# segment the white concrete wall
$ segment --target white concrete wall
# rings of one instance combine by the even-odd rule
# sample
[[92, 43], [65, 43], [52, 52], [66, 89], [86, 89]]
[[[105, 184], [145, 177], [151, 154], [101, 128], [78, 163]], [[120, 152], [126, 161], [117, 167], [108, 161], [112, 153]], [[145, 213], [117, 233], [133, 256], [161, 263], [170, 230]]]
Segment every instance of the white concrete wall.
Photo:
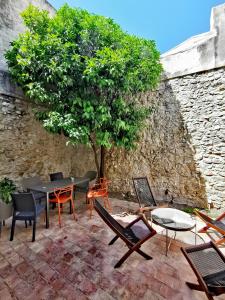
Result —
[[29, 4], [32, 4], [43, 9], [48, 10], [51, 16], [55, 13], [55, 9], [45, 0], [0, 0], [0, 93], [19, 97], [24, 97], [22, 91], [15, 85], [9, 80], [7, 64], [4, 55], [5, 51], [10, 47], [10, 43], [17, 38], [18, 34], [25, 30], [22, 19], [20, 15], [22, 11], [24, 11]]
[[161, 57], [161, 61], [163, 65], [165, 72], [166, 79], [183, 76], [185, 75], [199, 72], [213, 69], [225, 66], [225, 4], [222, 4], [213, 8], [211, 14], [210, 31], [206, 33], [192, 37], [181, 44], [172, 49], [165, 53]]

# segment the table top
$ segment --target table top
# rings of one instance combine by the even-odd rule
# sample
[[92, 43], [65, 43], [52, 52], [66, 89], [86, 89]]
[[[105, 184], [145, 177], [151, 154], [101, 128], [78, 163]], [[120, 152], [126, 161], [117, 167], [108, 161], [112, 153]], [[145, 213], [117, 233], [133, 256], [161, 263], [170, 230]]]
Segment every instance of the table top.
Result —
[[180, 210], [172, 208], [157, 208], [159, 209], [155, 209], [151, 212], [152, 220], [154, 223], [168, 229], [176, 231], [186, 231], [190, 230], [194, 228], [196, 224], [195, 219], [190, 215]]
[[54, 192], [54, 190], [57, 188], [61, 188], [70, 185], [74, 185], [87, 182], [90, 180], [88, 178], [80, 177], [69, 177], [71, 178], [66, 178], [54, 181], [42, 183], [43, 184], [33, 186], [29, 188], [30, 190], [37, 191], [45, 193], [49, 193]]

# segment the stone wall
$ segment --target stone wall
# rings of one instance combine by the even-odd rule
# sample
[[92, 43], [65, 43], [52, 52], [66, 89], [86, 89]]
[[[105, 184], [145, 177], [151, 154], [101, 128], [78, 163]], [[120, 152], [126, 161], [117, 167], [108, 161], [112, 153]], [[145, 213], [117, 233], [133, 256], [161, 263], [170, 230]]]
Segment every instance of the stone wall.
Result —
[[47, 174], [57, 171], [62, 171], [68, 176], [71, 172], [71, 161], [75, 152], [71, 147], [65, 147], [65, 138], [47, 133], [37, 121], [35, 121], [32, 111], [32, 105], [23, 100], [12, 97], [0, 95], [0, 142], [1, 146], [0, 151], [0, 162], [1, 160], [0, 171], [1, 177], [6, 176], [14, 180], [19, 184], [22, 177], [28, 177], [34, 175], [39, 175], [44, 179], [49, 179]]
[[[110, 150], [107, 157], [106, 175], [111, 179], [110, 190], [118, 195], [127, 198], [133, 194], [132, 181], [132, 176], [148, 176], [156, 199], [183, 203], [193, 206], [206, 207], [211, 201], [218, 207], [225, 206], [225, 81], [225, 52], [222, 46], [225, 38], [225, 32], [222, 27], [225, 21], [225, 4], [213, 9], [210, 32], [191, 39], [162, 56], [162, 61], [165, 71], [165, 76], [156, 92], [140, 95], [140, 102], [154, 107], [154, 112], [148, 120], [147, 125], [141, 136], [137, 149], [131, 152], [115, 149]], [[34, 105], [25, 100], [22, 92], [9, 79], [3, 53], [19, 32], [24, 30], [19, 14], [28, 4], [32, 3], [48, 10], [53, 14], [54, 10], [45, 0], [15, 0], [0, 1], [0, 149], [0, 178], [6, 176], [11, 178], [19, 184], [21, 178], [38, 174], [44, 179], [48, 179], [48, 174], [57, 171], [62, 171], [66, 176], [70, 175], [79, 176], [91, 169], [95, 169], [92, 151], [84, 147], [78, 147], [66, 146], [67, 139], [60, 135], [54, 135], [47, 133], [35, 119], [32, 110]]]
[[219, 69], [163, 81], [157, 92], [146, 94], [141, 96], [142, 101], [150, 102], [156, 108], [148, 122], [148, 126], [143, 133], [138, 149], [129, 153], [115, 150], [110, 153], [107, 167], [108, 176], [112, 179], [115, 191], [122, 191], [125, 196], [132, 193], [132, 176], [148, 176], [154, 193], [157, 200], [172, 200], [178, 203], [185, 203], [189, 205], [203, 207], [212, 201], [216, 207], [225, 206], [225, 122], [225, 68]]

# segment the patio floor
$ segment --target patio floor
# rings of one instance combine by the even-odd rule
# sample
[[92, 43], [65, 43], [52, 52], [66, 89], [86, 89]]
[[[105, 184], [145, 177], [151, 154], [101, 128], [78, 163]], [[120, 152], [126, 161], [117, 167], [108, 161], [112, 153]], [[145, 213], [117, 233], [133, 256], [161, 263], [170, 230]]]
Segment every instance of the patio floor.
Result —
[[[51, 211], [50, 222], [50, 228], [45, 230], [43, 218], [39, 220], [36, 233], [36, 242], [31, 243], [31, 228], [25, 228], [23, 222], [18, 222], [13, 242], [8, 242], [9, 236], [10, 221], [4, 226], [0, 243], [0, 300], [12, 299], [27, 300], [43, 299], [110, 300], [117, 299], [128, 300], [142, 299], [149, 300], [153, 299], [190, 300], [207, 299], [204, 293], [190, 290], [185, 284], [186, 280], [196, 282], [196, 278], [179, 249], [185, 244], [177, 240], [172, 242], [167, 258], [165, 254], [165, 237], [159, 234], [145, 243], [142, 249], [152, 256], [153, 260], [147, 261], [137, 254], [132, 254], [119, 270], [112, 267], [125, 252], [127, 248], [122, 241], [118, 241], [112, 246], [106, 245], [114, 235], [95, 213], [92, 219], [90, 219], [83, 203], [78, 201], [77, 215], [79, 220], [75, 222], [65, 211], [63, 217], [63, 227], [59, 230], [57, 211]], [[116, 212], [120, 206], [124, 211], [124, 201], [115, 200], [111, 202]], [[123, 218], [119, 219], [127, 223], [127, 217]], [[225, 296], [221, 296], [214, 299], [222, 300]]]

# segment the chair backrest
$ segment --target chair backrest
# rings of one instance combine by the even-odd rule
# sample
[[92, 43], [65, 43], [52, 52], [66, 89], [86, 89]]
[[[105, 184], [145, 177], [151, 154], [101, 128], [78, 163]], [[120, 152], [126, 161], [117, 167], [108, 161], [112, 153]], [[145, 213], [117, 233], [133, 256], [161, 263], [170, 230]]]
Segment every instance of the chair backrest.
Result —
[[33, 186], [37, 185], [41, 185], [42, 183], [41, 178], [38, 176], [32, 176], [34, 177], [24, 178], [23, 178], [21, 182], [22, 186], [24, 189], [28, 189], [32, 187]]
[[124, 235], [124, 230], [123, 226], [118, 223], [102, 206], [96, 199], [94, 202], [94, 207], [97, 212], [99, 215], [110, 228], [117, 234], [118, 234], [123, 237], [127, 240], [125, 236]]
[[96, 179], [97, 175], [97, 172], [95, 171], [87, 171], [84, 176], [84, 177], [89, 179], [91, 181], [95, 179]]
[[225, 258], [222, 252], [218, 248], [214, 242], [210, 241], [209, 243], [193, 246], [186, 248], [181, 247], [181, 250], [198, 278], [198, 280], [203, 287], [208, 293], [208, 286], [211, 288], [218, 288], [220, 291], [220, 282], [224, 287], [225, 265]]
[[32, 193], [13, 193], [12, 196], [13, 207], [15, 212], [35, 212], [36, 210], [36, 203]]
[[54, 194], [56, 198], [60, 201], [60, 197], [64, 195], [66, 195], [69, 199], [69, 197], [72, 198], [73, 196], [73, 185], [70, 185], [62, 188], [58, 188], [54, 189]]
[[150, 187], [147, 177], [134, 177], [136, 178], [132, 178], [135, 191], [140, 207], [147, 206], [157, 206], [157, 205], [151, 190]]
[[63, 178], [63, 173], [61, 172], [55, 172], [57, 173], [53, 173], [49, 174], [50, 178], [50, 181], [54, 181], [63, 179], [64, 177]]

